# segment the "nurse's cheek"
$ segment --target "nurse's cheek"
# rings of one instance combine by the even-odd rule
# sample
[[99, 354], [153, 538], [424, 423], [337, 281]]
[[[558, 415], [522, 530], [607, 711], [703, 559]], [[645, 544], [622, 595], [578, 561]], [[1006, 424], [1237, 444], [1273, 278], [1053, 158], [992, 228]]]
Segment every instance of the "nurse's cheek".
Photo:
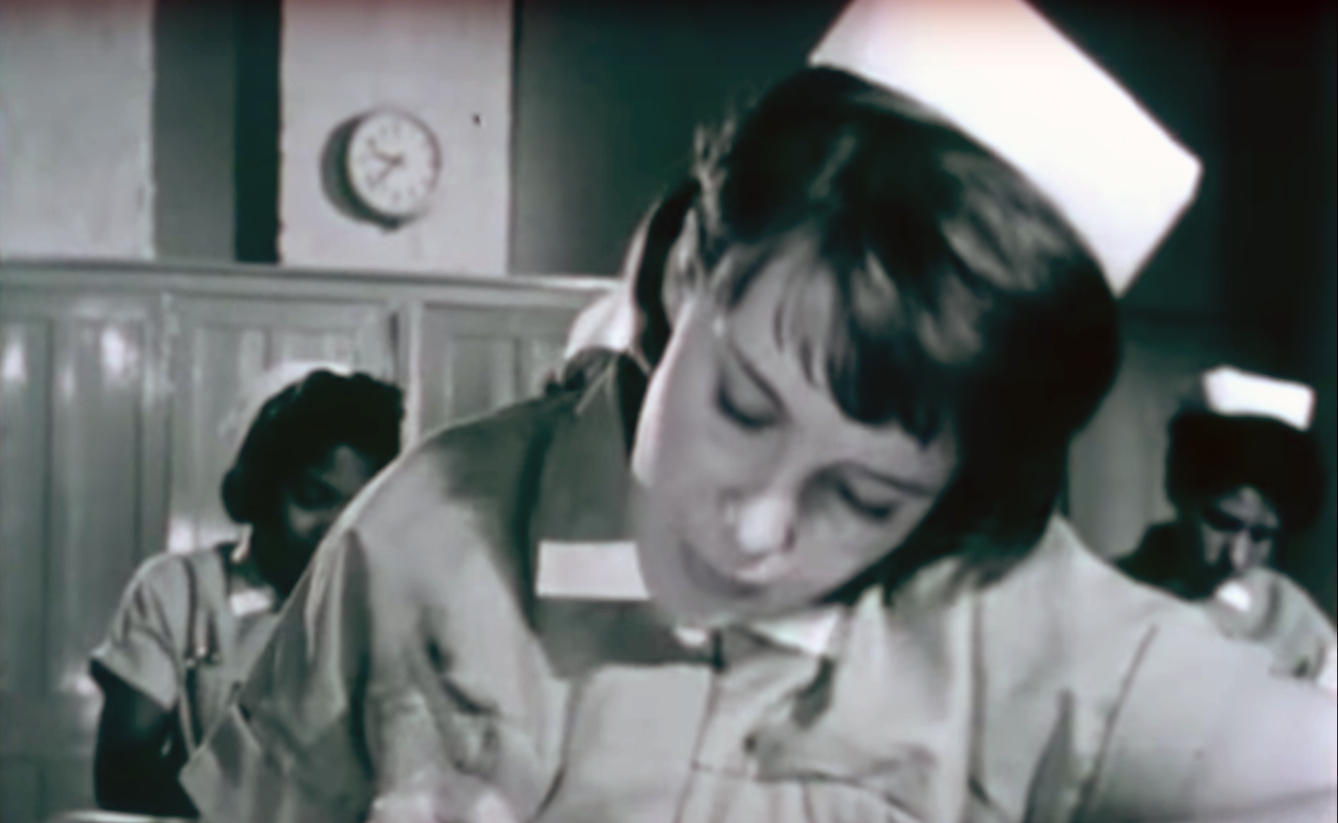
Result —
[[311, 554], [342, 511], [343, 506], [334, 506], [311, 509], [286, 501], [282, 514], [290, 548], [300, 553]]

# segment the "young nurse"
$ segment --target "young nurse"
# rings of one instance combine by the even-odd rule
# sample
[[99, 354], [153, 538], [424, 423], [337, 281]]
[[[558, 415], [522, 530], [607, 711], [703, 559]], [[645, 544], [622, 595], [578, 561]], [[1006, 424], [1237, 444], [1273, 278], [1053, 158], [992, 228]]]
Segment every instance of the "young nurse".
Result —
[[1030, 8], [1010, 0], [856, 0], [800, 72], [770, 91], [744, 119], [702, 140], [694, 175], [650, 216], [630, 255], [628, 299], [639, 309], [630, 351], [587, 384], [433, 436], [373, 484], [324, 544], [232, 710], [181, 778], [209, 821], [521, 821], [601, 823], [1328, 820], [1335, 810], [1334, 702], [1313, 686], [1271, 676], [1261, 651], [1223, 639], [1201, 612], [1132, 582], [1089, 553], [1055, 510], [1070, 441], [1113, 379], [1119, 347], [1114, 300], [1192, 196], [1199, 167], [1115, 85]]

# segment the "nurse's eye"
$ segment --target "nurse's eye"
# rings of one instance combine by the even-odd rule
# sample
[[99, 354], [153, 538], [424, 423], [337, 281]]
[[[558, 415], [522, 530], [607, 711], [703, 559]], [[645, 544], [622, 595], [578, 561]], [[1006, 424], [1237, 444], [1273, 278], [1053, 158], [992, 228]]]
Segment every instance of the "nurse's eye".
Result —
[[1261, 543], [1275, 539], [1277, 535], [1277, 529], [1264, 526], [1255, 526], [1250, 528], [1249, 533], [1252, 540], [1257, 543]]
[[852, 489], [847, 483], [835, 482], [834, 487], [837, 495], [843, 502], [859, 516], [872, 522], [879, 523], [887, 521], [895, 514], [897, 507], [894, 502], [882, 501], [876, 501], [862, 497]]
[[716, 404], [719, 411], [728, 419], [740, 428], [750, 431], [760, 431], [772, 426], [778, 421], [778, 416], [774, 409], [763, 401], [743, 401], [731, 392], [726, 383], [722, 381], [717, 385], [716, 396]]
[[1203, 513], [1203, 519], [1205, 523], [1216, 531], [1232, 533], [1239, 532], [1245, 527], [1245, 523], [1239, 519], [1217, 509], [1208, 508]]
[[298, 481], [290, 490], [290, 495], [294, 504], [305, 509], [318, 509], [332, 507], [339, 504], [339, 494], [327, 484], [306, 478]]

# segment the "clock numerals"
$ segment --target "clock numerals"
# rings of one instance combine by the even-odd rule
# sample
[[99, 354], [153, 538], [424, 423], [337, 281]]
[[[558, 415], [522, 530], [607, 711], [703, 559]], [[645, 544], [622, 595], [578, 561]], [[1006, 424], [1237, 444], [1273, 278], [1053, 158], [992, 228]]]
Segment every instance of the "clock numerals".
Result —
[[424, 124], [408, 115], [392, 111], [382, 111], [367, 116], [357, 123], [350, 136], [346, 156], [346, 171], [352, 193], [364, 208], [379, 218], [399, 224], [424, 212], [435, 186], [440, 170], [440, 151], [434, 136]]

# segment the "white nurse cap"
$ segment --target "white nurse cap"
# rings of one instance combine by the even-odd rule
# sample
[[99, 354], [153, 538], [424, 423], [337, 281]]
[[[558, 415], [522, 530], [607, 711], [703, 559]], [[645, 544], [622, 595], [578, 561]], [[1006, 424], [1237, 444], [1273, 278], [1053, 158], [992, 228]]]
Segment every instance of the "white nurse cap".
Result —
[[1015, 166], [1065, 215], [1092, 251], [1115, 295], [1122, 294], [1194, 197], [1200, 174], [1199, 160], [1182, 148], [1109, 76], [1031, 7], [1018, 0], [853, 0], [808, 58], [810, 65], [840, 69], [910, 97], [932, 109]]
[[1208, 408], [1214, 413], [1225, 416], [1248, 416], [1272, 418], [1302, 432], [1307, 431], [1312, 421], [1316, 394], [1311, 387], [1297, 382], [1287, 381], [1247, 372], [1228, 366], [1221, 366], [1205, 372], [1201, 377], [1201, 385]]
[[613, 288], [581, 311], [574, 320], [569, 330], [563, 353], [564, 360], [569, 359], [581, 351], [590, 348], [601, 348], [613, 351], [630, 351], [636, 329], [636, 313], [628, 283], [624, 278]]

